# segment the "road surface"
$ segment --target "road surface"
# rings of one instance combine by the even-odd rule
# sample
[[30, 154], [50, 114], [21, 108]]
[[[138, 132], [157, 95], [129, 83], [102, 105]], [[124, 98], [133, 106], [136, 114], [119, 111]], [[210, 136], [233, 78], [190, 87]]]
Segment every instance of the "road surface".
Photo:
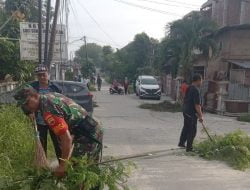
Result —
[[[176, 148], [183, 121], [181, 113], [162, 113], [149, 111], [138, 108], [141, 103], [146, 102], [156, 103], [159, 101], [145, 100], [140, 100], [134, 95], [121, 96], [108, 94], [108, 87], [104, 87], [101, 92], [95, 92], [95, 100], [99, 106], [95, 110], [95, 116], [102, 122], [105, 131], [104, 140], [105, 147], [104, 151], [104, 155], [121, 156], [131, 155], [146, 152], [167, 149]], [[135, 160], [138, 167], [130, 178], [129, 183], [131, 189], [138, 190], [231, 190], [250, 190], [250, 171], [244, 172], [235, 170], [220, 162], [214, 161], [207, 161], [197, 157], [186, 156], [184, 150], [173, 150], [151, 156]], [[208, 114], [205, 117], [206, 123], [210, 130], [218, 134], [226, 133], [239, 128], [250, 133], [250, 124], [239, 122], [232, 118], [224, 117]], [[197, 139], [205, 138], [205, 134], [200, 132], [201, 125], [197, 135]]]

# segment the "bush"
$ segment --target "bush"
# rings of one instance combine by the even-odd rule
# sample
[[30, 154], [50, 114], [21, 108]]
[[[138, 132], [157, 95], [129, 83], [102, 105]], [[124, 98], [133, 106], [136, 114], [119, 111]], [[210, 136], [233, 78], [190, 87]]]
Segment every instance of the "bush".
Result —
[[242, 131], [238, 130], [236, 131], [223, 136], [214, 136], [215, 141], [213, 142], [209, 140], [209, 139], [194, 145], [194, 149], [197, 154], [202, 157], [211, 160], [219, 160], [224, 161], [234, 168], [240, 170], [244, 170], [250, 167], [250, 137], [245, 133]]

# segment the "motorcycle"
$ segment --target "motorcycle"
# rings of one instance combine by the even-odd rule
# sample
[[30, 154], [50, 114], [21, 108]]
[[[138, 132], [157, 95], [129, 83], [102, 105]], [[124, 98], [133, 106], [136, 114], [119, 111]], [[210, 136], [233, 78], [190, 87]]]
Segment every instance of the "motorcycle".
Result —
[[110, 94], [116, 94], [123, 95], [124, 93], [124, 92], [123, 88], [119, 86], [117, 87], [111, 86], [109, 90]]

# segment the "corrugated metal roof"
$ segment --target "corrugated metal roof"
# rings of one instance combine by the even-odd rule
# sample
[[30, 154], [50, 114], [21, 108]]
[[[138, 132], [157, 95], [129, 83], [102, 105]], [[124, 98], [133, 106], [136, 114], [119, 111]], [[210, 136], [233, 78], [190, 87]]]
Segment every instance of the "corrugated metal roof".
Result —
[[229, 60], [229, 63], [231, 63], [246, 69], [250, 69], [250, 60], [245, 60], [247, 61], [243, 60], [245, 61], [239, 60]]

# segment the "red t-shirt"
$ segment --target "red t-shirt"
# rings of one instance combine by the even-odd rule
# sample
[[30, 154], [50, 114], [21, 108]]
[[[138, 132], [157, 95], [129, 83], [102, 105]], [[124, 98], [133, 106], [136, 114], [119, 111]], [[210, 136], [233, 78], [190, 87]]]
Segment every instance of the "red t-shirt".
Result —
[[186, 93], [188, 86], [186, 83], [183, 83], [181, 86], [181, 92], [183, 96], [184, 97]]

